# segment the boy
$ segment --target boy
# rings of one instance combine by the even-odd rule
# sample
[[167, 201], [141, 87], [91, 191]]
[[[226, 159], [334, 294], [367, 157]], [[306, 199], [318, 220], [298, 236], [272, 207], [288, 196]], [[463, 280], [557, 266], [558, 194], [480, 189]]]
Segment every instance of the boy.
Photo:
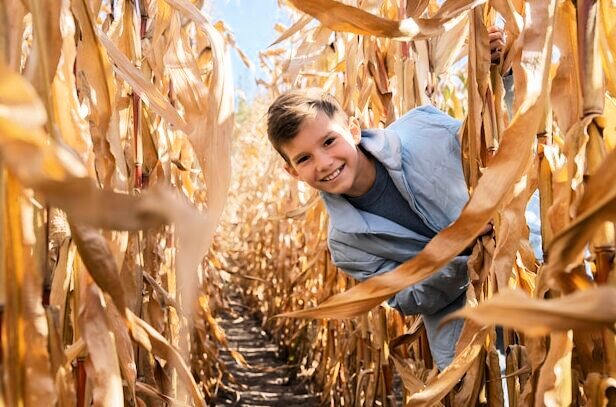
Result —
[[[328, 244], [334, 263], [352, 277], [360, 281], [391, 270], [419, 253], [433, 236], [456, 219], [469, 198], [461, 164], [460, 144], [457, 135], [461, 123], [431, 106], [423, 106], [412, 110], [385, 129], [361, 130], [356, 119], [347, 117], [336, 99], [319, 89], [293, 90], [278, 97], [268, 110], [268, 139], [284, 159], [286, 172], [320, 191], [330, 217]], [[461, 319], [452, 321], [438, 329], [442, 317], [464, 306], [468, 280], [465, 255], [461, 255], [426, 280], [399, 292], [387, 302], [405, 315], [422, 314], [433, 358], [439, 370], [443, 370], [453, 359], [455, 348], [463, 323]], [[493, 61], [498, 58], [502, 43], [502, 32], [491, 26], [490, 35]]]
[[[428, 105], [412, 110], [384, 130], [360, 130], [356, 120], [347, 118], [335, 98], [315, 88], [288, 92], [277, 99], [268, 110], [268, 137], [275, 149], [283, 156], [287, 172], [320, 191], [330, 217], [328, 243], [334, 264], [359, 281], [391, 270], [419, 253], [434, 235], [456, 219], [468, 199], [460, 158], [460, 147], [457, 137], [459, 122]], [[448, 265], [427, 279], [398, 293], [387, 302], [406, 315], [422, 313], [433, 358], [441, 371], [452, 361], [463, 320], [450, 321], [437, 332], [438, 325], [443, 316], [463, 306], [468, 282], [465, 256], [458, 256]]]

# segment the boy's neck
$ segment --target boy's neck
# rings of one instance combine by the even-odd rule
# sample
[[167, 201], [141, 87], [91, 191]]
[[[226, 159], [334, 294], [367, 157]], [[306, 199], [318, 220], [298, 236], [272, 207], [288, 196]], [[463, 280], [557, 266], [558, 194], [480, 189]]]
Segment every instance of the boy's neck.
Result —
[[373, 185], [376, 179], [376, 170], [375, 159], [358, 146], [357, 148], [358, 156], [358, 163], [357, 178], [352, 188], [345, 195], [353, 197], [358, 197], [363, 195], [368, 192]]

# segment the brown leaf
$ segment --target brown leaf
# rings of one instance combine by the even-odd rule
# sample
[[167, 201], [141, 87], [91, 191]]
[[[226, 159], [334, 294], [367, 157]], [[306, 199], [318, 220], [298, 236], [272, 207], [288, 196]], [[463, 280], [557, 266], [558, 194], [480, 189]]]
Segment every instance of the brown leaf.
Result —
[[60, 32], [60, 14], [62, 1], [49, 0], [45, 1], [28, 2], [32, 18], [34, 37], [33, 47], [26, 63], [24, 75], [31, 82], [46, 105], [49, 110], [51, 101], [50, 88], [51, 84], [55, 77], [62, 46], [62, 40]]
[[119, 312], [116, 306], [107, 305], [106, 315], [109, 328], [113, 335], [115, 342], [118, 360], [120, 365], [120, 369], [127, 386], [129, 400], [136, 401], [136, 395], [135, 384], [137, 380], [137, 373], [133, 346], [124, 316], [123, 311]]
[[581, 0], [577, 2], [577, 10], [578, 48], [580, 67], [580, 82], [582, 91], [583, 103], [583, 115], [603, 113], [604, 97], [605, 90], [604, 83], [604, 76], [600, 53], [599, 34], [597, 27], [597, 18], [599, 7], [598, 2], [593, 0]]
[[531, 185], [527, 185], [525, 190], [520, 192], [502, 211], [496, 238], [497, 243], [491, 266], [490, 274], [495, 275], [497, 280], [499, 289], [507, 287], [518, 249], [522, 240], [528, 240], [528, 228], [526, 224], [525, 214], [525, 210], [529, 200], [533, 192]]
[[578, 215], [571, 224], [557, 235], [548, 249], [548, 256], [541, 278], [549, 284], [557, 284], [555, 279], [558, 274], [566, 272], [568, 265], [575, 261], [595, 232], [598, 225], [606, 221], [614, 221], [616, 214], [616, 188], [610, 183], [606, 183], [604, 179], [612, 179], [616, 173], [616, 150], [613, 150], [604, 160], [602, 165], [598, 168], [595, 176], [590, 177], [585, 187], [585, 191], [578, 208]]
[[98, 31], [98, 37], [101, 43], [105, 48], [115, 65], [115, 71], [123, 80], [127, 82], [147, 105], [164, 119], [177, 128], [189, 135], [192, 130], [191, 126], [187, 124], [177, 111], [152, 83], [142, 75], [142, 74], [114, 44], [103, 32]]
[[54, 114], [53, 121], [58, 127], [58, 136], [73, 149], [77, 152], [80, 158], [85, 162], [92, 160], [92, 143], [90, 135], [88, 122], [80, 115], [73, 114], [79, 110], [80, 105], [77, 95], [75, 74], [73, 70], [76, 58], [75, 29], [75, 24], [73, 16], [70, 10], [70, 2], [62, 1], [61, 19], [62, 33], [62, 57], [58, 65], [58, 69], [52, 84], [51, 95], [52, 110]]
[[107, 321], [101, 292], [95, 284], [89, 284], [85, 289], [85, 301], [79, 313], [79, 328], [88, 349], [88, 354], [86, 362], [86, 370], [93, 387], [93, 404], [98, 407], [115, 406], [123, 405], [123, 396], [122, 383], [115, 342]]
[[608, 0], [599, 0], [600, 9], [598, 22], [599, 28], [599, 41], [601, 45], [601, 55], [606, 82], [606, 86], [612, 96], [616, 96], [616, 70], [615, 66], [616, 56], [616, 8], [613, 3]]
[[186, 365], [179, 352], [159, 333], [143, 320], [131, 313], [129, 317], [129, 325], [133, 339], [145, 348], [145, 349], [166, 360], [176, 368], [179, 376], [189, 388], [196, 406], [203, 407], [207, 407], [197, 385], [189, 369]]
[[409, 395], [412, 395], [422, 390], [426, 385], [418, 378], [417, 378], [412, 369], [408, 366], [408, 362], [401, 357], [394, 353], [390, 356], [392, 356], [396, 370], [402, 380], [404, 386]]
[[[178, 230], [191, 231], [193, 240], [186, 239], [183, 243], [187, 251], [197, 250], [202, 257], [208, 251], [227, 198], [231, 173], [231, 164], [230, 160], [234, 107], [233, 101], [234, 95], [233, 78], [229, 54], [222, 37], [203, 14], [193, 4], [186, 0], [165, 0], [170, 5], [195, 23], [197, 28], [207, 35], [213, 55], [213, 67], [207, 92], [207, 99], [198, 101], [206, 110], [193, 110], [188, 122], [194, 127], [189, 136], [192, 145], [204, 175], [207, 188], [207, 203], [208, 213], [207, 226], [199, 228], [189, 222], [177, 225]], [[196, 299], [196, 275], [193, 271], [197, 264], [187, 256], [177, 256], [178, 284], [184, 293], [186, 304], [192, 304]], [[185, 106], [191, 110], [200, 105]], [[192, 308], [188, 306], [185, 312], [191, 312]], [[180, 270], [190, 270], [190, 272], [184, 272]]]
[[579, 71], [580, 72], [575, 19], [576, 11], [572, 2], [565, 1], [559, 4], [557, 11], [554, 38], [554, 44], [559, 50], [558, 65], [551, 90], [551, 102], [555, 117], [562, 132], [566, 134], [579, 119], [582, 114], [582, 100]]
[[460, 317], [469, 318], [483, 325], [499, 325], [512, 328], [529, 335], [535, 336], [548, 334], [554, 331], [560, 331], [572, 329], [598, 329], [612, 326], [616, 320], [616, 287], [595, 287], [551, 300], [543, 300], [530, 298], [520, 290], [507, 289], [480, 304], [474, 308], [466, 307], [447, 316], [443, 322]]
[[478, 5], [483, 4], [486, 0], [449, 0], [445, 2], [433, 18], [409, 18], [398, 21], [385, 19], [357, 8], [332, 0], [289, 0], [296, 8], [316, 18], [325, 26], [335, 31], [350, 32], [362, 35], [373, 35], [393, 38], [401, 40], [422, 39], [442, 33], [457, 23], [464, 12]]
[[484, 342], [488, 332], [487, 330], [481, 330], [475, 336], [469, 345], [458, 355], [454, 359], [450, 365], [444, 370], [433, 380], [428, 383], [424, 390], [414, 394], [410, 399], [408, 406], [431, 406], [442, 399], [452, 389], [475, 362], [478, 357], [484, 353]]
[[80, 33], [77, 49], [77, 60], [76, 64], [81, 94], [89, 101], [90, 113], [89, 117], [91, 138], [92, 137], [98, 175], [105, 186], [110, 187], [115, 170], [116, 158], [111, 150], [111, 146], [107, 137], [110, 131], [113, 108], [113, 99], [116, 94], [115, 84], [112, 77], [111, 65], [105, 52], [99, 41], [95, 24], [95, 15], [90, 8], [86, 0], [71, 0], [71, 9], [79, 25]]
[[72, 236], [80, 256], [89, 273], [95, 282], [102, 291], [110, 296], [119, 311], [123, 314], [126, 307], [125, 295], [119, 277], [119, 272], [112, 253], [106, 240], [99, 231], [91, 227], [76, 223], [72, 223], [71, 228]]
[[281, 42], [290, 37], [304, 28], [312, 19], [310, 16], [306, 15], [297, 20], [293, 25], [286, 30], [271, 44], [270, 44], [268, 48], [273, 46]]
[[0, 38], [2, 38], [2, 44], [0, 47], [2, 50], [0, 64], [9, 66], [12, 70], [16, 71], [20, 69], [21, 61], [22, 44], [24, 27], [24, 18], [26, 14], [26, 10], [21, 0], [5, 0], [0, 7]]
[[545, 361], [541, 369], [537, 385], [535, 399], [535, 407], [541, 407], [547, 405], [556, 405], [565, 406], [571, 404], [572, 387], [571, 366], [572, 349], [573, 345], [572, 336], [572, 332], [558, 332], [550, 334], [550, 347]]

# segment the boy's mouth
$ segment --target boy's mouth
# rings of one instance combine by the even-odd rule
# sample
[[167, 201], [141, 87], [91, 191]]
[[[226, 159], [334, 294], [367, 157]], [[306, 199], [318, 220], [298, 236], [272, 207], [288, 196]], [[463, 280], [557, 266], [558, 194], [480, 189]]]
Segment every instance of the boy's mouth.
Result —
[[345, 164], [344, 164], [325, 177], [321, 179], [321, 181], [328, 182], [333, 180], [337, 178], [345, 167]]

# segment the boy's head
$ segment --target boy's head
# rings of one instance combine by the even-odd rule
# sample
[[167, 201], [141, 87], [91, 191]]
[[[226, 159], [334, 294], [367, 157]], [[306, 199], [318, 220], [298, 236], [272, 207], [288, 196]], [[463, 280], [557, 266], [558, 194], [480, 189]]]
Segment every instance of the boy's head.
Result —
[[361, 131], [356, 119], [348, 118], [334, 97], [318, 88], [309, 88], [290, 91], [278, 97], [268, 110], [268, 138], [273, 146], [285, 160], [285, 169], [293, 176], [322, 191], [338, 194], [362, 195], [365, 178], [359, 176], [370, 162], [357, 147], [361, 137]]
[[301, 127], [307, 119], [314, 119], [318, 113], [323, 113], [330, 119], [337, 119], [346, 120], [346, 116], [339, 103], [332, 95], [319, 88], [308, 88], [304, 89], [295, 89], [287, 92], [279, 96], [269, 108], [267, 118], [267, 129], [269, 141], [284, 159], [288, 163], [289, 159], [284, 152], [282, 146], [296, 137]]

